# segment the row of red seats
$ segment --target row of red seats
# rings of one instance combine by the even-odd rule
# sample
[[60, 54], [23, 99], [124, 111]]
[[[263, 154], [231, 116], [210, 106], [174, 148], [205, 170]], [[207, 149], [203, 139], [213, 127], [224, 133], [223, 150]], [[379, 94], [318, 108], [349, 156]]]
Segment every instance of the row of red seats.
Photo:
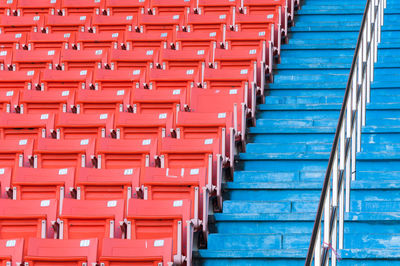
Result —
[[[57, 239], [67, 240], [74, 239], [85, 239], [98, 238], [97, 252], [100, 256], [103, 247], [103, 241], [108, 238], [142, 240], [172, 238], [172, 247], [173, 261], [180, 264], [184, 261], [186, 255], [190, 256], [192, 248], [191, 243], [194, 231], [200, 229], [200, 222], [191, 214], [192, 204], [191, 200], [153, 200], [131, 199], [125, 204], [125, 200], [79, 200], [64, 198], [59, 206], [58, 200], [18, 200], [0, 199], [0, 210], [1, 214], [0, 221], [0, 233], [3, 239], [16, 239], [21, 238], [25, 240], [24, 253], [28, 251], [28, 238]], [[14, 230], [9, 230], [11, 224]]]
[[[100, 265], [107, 266], [119, 264], [142, 265], [167, 265], [171, 266], [173, 262], [172, 251], [172, 242], [171, 238], [161, 239], [135, 240], [128, 240], [104, 238], [101, 251], [98, 251], [98, 239], [94, 238], [88, 239], [72, 239], [64, 240], [48, 239], [30, 238], [26, 240], [18, 238], [16, 239], [10, 239], [0, 240], [0, 261], [1, 265], [41, 265], [51, 263], [51, 265], [78, 265]], [[24, 243], [28, 247], [24, 253]]]

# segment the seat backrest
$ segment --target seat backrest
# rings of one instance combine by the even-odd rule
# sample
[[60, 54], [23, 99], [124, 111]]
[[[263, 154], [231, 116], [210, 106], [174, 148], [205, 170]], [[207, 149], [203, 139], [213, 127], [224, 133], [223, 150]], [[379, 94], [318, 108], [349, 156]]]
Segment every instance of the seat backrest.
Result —
[[4, 239], [0, 240], [0, 263], [3, 265], [22, 265], [23, 257], [24, 239], [22, 238], [18, 238], [16, 239]]

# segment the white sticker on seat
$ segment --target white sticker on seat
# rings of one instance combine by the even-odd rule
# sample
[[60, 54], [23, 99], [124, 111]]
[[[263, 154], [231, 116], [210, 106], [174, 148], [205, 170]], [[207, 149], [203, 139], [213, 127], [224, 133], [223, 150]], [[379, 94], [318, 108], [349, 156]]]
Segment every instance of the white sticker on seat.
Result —
[[80, 247], [88, 247], [90, 244], [90, 240], [81, 240], [80, 243]]
[[5, 169], [4, 168], [0, 168], [0, 173], [2, 176], [5, 172]]
[[0, 56], [6, 56], [7, 55], [7, 51], [1, 51], [0, 54]]
[[248, 72], [248, 70], [246, 69], [242, 69], [240, 72], [240, 74], [247, 74]]
[[38, 21], [40, 18], [40, 16], [34, 16], [33, 19], [34, 21]]
[[41, 120], [45, 120], [48, 119], [49, 115], [50, 114], [42, 114], [40, 118]]
[[237, 89], [231, 89], [230, 91], [229, 89], [229, 94], [237, 94]]
[[267, 19], [271, 19], [275, 16], [273, 14], [269, 14], [268, 16], [267, 14]]
[[111, 201], [108, 201], [107, 203], [107, 207], [116, 207], [117, 205], [117, 201], [115, 200]]
[[220, 14], [219, 19], [225, 19], [226, 17], [226, 15], [224, 14], [222, 15], [221, 16]]
[[21, 33], [17, 33], [16, 35], [15, 33], [15, 38], [21, 38], [22, 36], [22, 34]]
[[19, 141], [19, 145], [26, 145], [27, 143], [27, 139], [23, 139]]
[[104, 52], [101, 50], [96, 50], [95, 53], [96, 55], [100, 55]]
[[133, 173], [133, 169], [125, 169], [124, 171], [124, 175], [132, 175]]
[[48, 207], [50, 204], [50, 200], [42, 200], [40, 204], [41, 207]]
[[35, 72], [33, 71], [35, 70], [32, 70], [27, 72], [27, 76], [33, 76]]
[[180, 89], [175, 89], [177, 90], [173, 90], [173, 95], [180, 95]]
[[89, 139], [83, 139], [80, 141], [80, 145], [88, 145], [89, 143]]
[[159, 114], [159, 119], [166, 119], [167, 117], [167, 113], [163, 113]]
[[7, 91], [6, 94], [6, 96], [13, 96], [14, 92], [12, 91]]
[[190, 69], [186, 71], [187, 76], [188, 75], [192, 75], [194, 72], [194, 70], [192, 69]]
[[256, 49], [251, 49], [249, 52], [249, 54], [253, 55], [251, 54], [256, 54], [257, 50]]
[[86, 16], [80, 16], [80, 19], [81, 21], [86, 20]]
[[226, 113], [218, 113], [218, 118], [226, 118]]
[[100, 120], [107, 119], [108, 118], [108, 114], [100, 114]]
[[164, 240], [155, 240], [154, 243], [154, 247], [160, 247], [164, 246]]
[[125, 94], [125, 91], [123, 90], [118, 90], [117, 92], [117, 96], [121, 96]]
[[213, 143], [213, 139], [205, 139], [204, 144], [207, 145], [212, 144]]
[[12, 4], [13, 2], [13, 0], [7, 0], [7, 4]]
[[146, 139], [142, 141], [142, 145], [150, 145], [151, 143], [151, 139]]
[[261, 36], [265, 36], [266, 32], [265, 34], [265, 31], [262, 31], [261, 33], [260, 31], [258, 35]]
[[183, 201], [181, 200], [175, 200], [173, 203], [173, 207], [181, 207], [183, 205]]
[[128, 16], [127, 15], [126, 20], [132, 20], [133, 18], [133, 16]]
[[140, 70], [134, 70], [133, 73], [133, 75], [139, 75], [140, 74]]
[[117, 33], [113, 33], [112, 36], [112, 38], [116, 38], [120, 35]]
[[68, 174], [68, 169], [66, 168], [62, 168], [64, 169], [59, 169], [59, 173], [57, 174], [61, 175], [65, 175]]
[[216, 32], [211, 32], [209, 35], [209, 37], [215, 37], [216, 36]]
[[50, 0], [51, 5], [52, 4], [56, 3], [56, 0]]
[[191, 169], [190, 171], [190, 175], [195, 175], [199, 174], [199, 169], [197, 168], [195, 169]]
[[16, 244], [16, 240], [8, 240], [6, 243], [6, 247], [15, 247]]
[[69, 38], [70, 37], [70, 33], [65, 33], [64, 36], [64, 38]]
[[168, 34], [166, 33], [161, 33], [161, 35], [159, 36], [163, 37], [167, 37]]
[[81, 72], [80, 70], [80, 75], [87, 75], [87, 70], [82, 70]]
[[179, 15], [174, 15], [173, 18], [174, 20], [179, 19]]
[[205, 51], [203, 50], [198, 50], [197, 53], [197, 55], [204, 55]]
[[50, 55], [54, 55], [55, 53], [55, 51], [53, 50], [52, 50], [48, 51], [48, 53], [49, 57]]
[[68, 96], [69, 95], [69, 91], [62, 91], [62, 96]]
[[146, 50], [146, 55], [153, 55], [153, 50], [148, 50], [147, 52]]

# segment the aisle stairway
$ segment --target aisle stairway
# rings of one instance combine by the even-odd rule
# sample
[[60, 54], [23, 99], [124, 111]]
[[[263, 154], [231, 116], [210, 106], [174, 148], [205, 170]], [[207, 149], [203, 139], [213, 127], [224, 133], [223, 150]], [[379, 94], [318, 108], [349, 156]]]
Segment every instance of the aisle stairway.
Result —
[[[332, 143], [365, 4], [366, 0], [337, 0], [328, 2], [323, 0], [306, 0], [296, 17], [296, 26], [291, 29], [289, 44], [282, 46], [281, 62], [275, 70], [275, 82], [266, 88], [265, 104], [260, 104], [256, 127], [249, 129], [250, 137], [246, 154], [240, 154], [238, 169], [234, 176], [234, 182], [227, 182], [223, 212], [214, 215], [214, 231], [209, 237], [208, 249], [198, 251], [198, 265], [303, 265], [310, 238], [328, 159]], [[352, 182], [351, 211], [345, 218], [345, 249], [339, 252], [342, 258], [338, 265], [379, 265], [400, 264], [400, 157], [400, 48], [400, 27], [397, 22], [400, 18], [400, 9], [396, 4], [397, 0], [388, 0], [385, 18], [371, 98], [367, 113], [367, 126], [363, 129], [362, 150], [357, 159], [357, 180]]]

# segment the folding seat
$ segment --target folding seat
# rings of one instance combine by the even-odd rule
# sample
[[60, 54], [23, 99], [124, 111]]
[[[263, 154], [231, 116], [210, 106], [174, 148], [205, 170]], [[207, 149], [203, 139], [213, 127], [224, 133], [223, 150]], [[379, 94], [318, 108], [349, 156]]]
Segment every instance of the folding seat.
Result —
[[139, 70], [144, 73], [148, 72], [152, 68], [154, 68], [154, 64], [158, 64], [159, 54], [159, 49], [148, 49], [138, 48], [133, 50], [111, 50], [110, 55], [110, 61], [111, 69], [121, 70], [123, 69], [132, 71], [135, 70]]
[[136, 139], [155, 138], [161, 141], [162, 138], [171, 136], [171, 132], [173, 128], [174, 123], [172, 114], [165, 113], [155, 114], [135, 114], [127, 112], [116, 113], [115, 128], [115, 138], [120, 139]]
[[20, 114], [4, 113], [0, 113], [0, 133], [1, 139], [20, 139], [29, 138], [36, 139], [40, 138], [51, 137], [52, 132], [54, 128], [54, 114], [42, 113], [44, 114]]
[[40, 86], [36, 89], [49, 91], [50, 90], [72, 90], [70, 91], [89, 88], [89, 86], [92, 82], [93, 74], [91, 70], [85, 70], [70, 70], [66, 71], [48, 70], [42, 70], [40, 78]]
[[28, 71], [0, 71], [0, 90], [4, 90], [4, 89], [8, 91], [13, 90], [17, 90], [32, 89], [32, 86], [38, 84], [39, 80], [39, 71], [30, 70]]
[[62, 70], [89, 70], [100, 69], [107, 64], [107, 59], [108, 55], [107, 50], [83, 50], [63, 49], [61, 55], [61, 66]]
[[167, 70], [153, 69], [149, 71], [148, 79], [148, 83], [145, 84], [145, 88], [153, 89], [158, 91], [163, 90], [179, 90], [184, 91], [187, 97], [187, 101], [189, 98], [191, 89], [199, 83], [199, 70], [193, 69], [183, 69]]
[[46, 168], [87, 167], [91, 167], [95, 166], [91, 161], [95, 162], [94, 157], [95, 143], [95, 139], [69, 139], [65, 140], [40, 138], [37, 142], [37, 147], [34, 152], [33, 167], [36, 168]]
[[49, 199], [58, 200], [59, 205], [57, 213], [60, 213], [63, 205], [64, 198], [69, 198], [69, 190], [74, 187], [74, 181], [75, 169], [73, 168], [52, 169], [38, 168], [29, 168], [21, 167], [19, 168], [15, 168], [15, 171], [12, 182], [12, 186], [9, 190], [9, 197], [15, 200], [51, 200]]
[[76, 42], [73, 46], [74, 49], [83, 50], [116, 49], [121, 46], [124, 40], [124, 34], [116, 32], [117, 33], [107, 32], [103, 32], [94, 34], [86, 32], [76, 32]]
[[12, 56], [12, 69], [17, 71], [28, 70], [35, 70], [39, 71], [42, 69], [55, 69], [59, 65], [60, 61], [60, 50], [30, 50], [14, 49]]
[[3, 112], [12, 113], [10, 112], [15, 112], [15, 108], [18, 106], [19, 100], [19, 91], [17, 90], [12, 90], [8, 91], [4, 90], [0, 90], [0, 111]]
[[48, 113], [67, 112], [71, 112], [71, 109], [74, 105], [74, 99], [75, 91], [63, 90], [40, 91], [38, 90], [25, 90], [20, 93], [20, 105], [18, 108], [19, 113], [24, 114], [39, 114]]
[[188, 17], [187, 26], [186, 30], [189, 32], [205, 32], [210, 33], [218, 31], [223, 32], [224, 28], [229, 27], [230, 15], [222, 14], [211, 14], [203, 15], [189, 14]]
[[23, 255], [24, 239], [19, 238], [17, 239], [13, 239], [9, 240], [5, 239], [0, 240], [0, 264], [3, 265], [9, 266], [14, 265], [22, 265], [23, 257]]
[[3, 51], [6, 50], [12, 52], [12, 49], [15, 48], [19, 49], [25, 46], [27, 42], [27, 33], [4, 33], [0, 34], [0, 46]]
[[99, 15], [102, 9], [103, 11], [104, 7], [104, 0], [62, 0], [61, 7], [61, 12], [63, 16], [80, 15], [80, 16], [87, 15], [85, 16], [96, 15], [94, 14]]
[[224, 162], [229, 162], [233, 167], [235, 151], [235, 136], [233, 118], [232, 113], [223, 112], [219, 113], [182, 112], [181, 112], [177, 115], [176, 130], [175, 134], [177, 138], [188, 139], [219, 139], [221, 143], [220, 152]]
[[136, 31], [140, 30], [141, 33], [146, 33], [153, 32], [161, 34], [162, 33], [166, 33], [171, 34], [175, 31], [179, 31], [182, 27], [184, 23], [184, 16], [179, 14], [169, 15], [159, 15], [155, 16], [151, 15], [139, 14], [138, 17], [138, 27]]
[[60, 8], [61, 0], [55, 0], [51, 1], [47, 0], [37, 0], [33, 1], [29, 0], [18, 0], [17, 3], [17, 13], [19, 16], [34, 15], [41, 15], [50, 14], [54, 15]]
[[91, 16], [81, 15], [82, 16], [76, 15], [63, 16], [55, 15], [48, 15], [45, 19], [44, 27], [42, 31], [46, 33], [55, 33], [57, 32], [62, 33], [83, 32], [90, 27], [91, 23]]
[[81, 168], [77, 170], [76, 184], [76, 188], [71, 192], [75, 198], [82, 200], [109, 200], [120, 199], [127, 200], [131, 198], [138, 198], [137, 192], [140, 185], [140, 168], [116, 169], [105, 169], [85, 168]]
[[101, 266], [122, 265], [172, 265], [172, 239], [166, 239], [131, 240], [121, 239], [104, 239], [102, 251], [99, 260]]
[[[11, 187], [12, 168], [11, 168], [5, 167], [7, 168], [0, 168], [0, 198], [8, 198], [7, 190]], [[1, 258], [1, 254], [0, 256]]]
[[242, 89], [242, 90], [246, 87], [251, 86], [254, 81], [254, 72], [252, 68], [249, 69], [245, 68], [223, 69], [219, 69], [205, 68], [202, 76], [201, 87], [208, 89], [226, 89], [224, 90], [231, 89]]
[[12, 49], [8, 49], [10, 50], [1, 50], [0, 53], [0, 71], [7, 70], [13, 70], [12, 67], [11, 63], [12, 63], [13, 52]]
[[0, 239], [10, 239], [23, 238], [25, 243], [24, 254], [26, 254], [27, 248], [27, 240], [32, 237], [41, 238], [54, 238], [54, 234], [53, 223], [56, 222], [57, 208], [57, 200], [20, 200], [0, 199]]
[[129, 202], [128, 212], [125, 224], [126, 228], [126, 235], [127, 239], [147, 239], [168, 238], [172, 238], [174, 259], [174, 265], [182, 265], [185, 260], [184, 256], [186, 256], [188, 260], [188, 265], [190, 265], [191, 254], [192, 250], [192, 238], [193, 232], [191, 224], [191, 214], [190, 216], [191, 202], [188, 200], [147, 200], [131, 199]]
[[160, 61], [159, 59], [161, 65], [164, 70], [172, 70], [181, 69], [179, 70], [185, 69], [183, 70], [191, 69], [200, 70], [202, 66], [202, 63], [204, 63], [208, 66], [210, 62], [210, 49], [194, 49], [178, 50], [162, 49], [160, 56]]
[[154, 15], [175, 15], [180, 14], [178, 15], [184, 16], [184, 15], [191, 12], [192, 5], [191, 1], [185, 0], [171, 0], [167, 1], [161, 0], [150, 0], [149, 2], [150, 6], [148, 10], [148, 13]]
[[126, 50], [133, 50], [136, 48], [143, 48], [156, 49], [165, 48], [165, 50], [172, 40], [172, 34], [166, 30], [162, 32], [148, 32], [144, 33], [136, 32], [125, 32], [125, 40], [122, 48]]
[[39, 30], [43, 26], [44, 20], [43, 16], [36, 15], [32, 16], [33, 15], [19, 16], [4, 16], [4, 15], [0, 17], [0, 32], [1, 34], [8, 33], [19, 33], [38, 32], [38, 28]]
[[90, 29], [92, 33], [100, 33], [105, 32], [114, 33], [118, 33], [122, 34], [126, 31], [132, 31], [137, 25], [137, 16], [135, 16], [129, 15], [125, 17], [123, 16], [102, 16], [98, 15], [100, 16], [93, 16], [92, 19], [92, 25]]
[[206, 50], [210, 50], [214, 48], [219, 43], [220, 37], [220, 31], [208, 32], [185, 32], [179, 31], [174, 34], [175, 43], [172, 45], [174, 49], [179, 50], [193, 50], [191, 49], [199, 50], [203, 49]]
[[42, 33], [30, 33], [28, 40], [28, 50], [56, 50], [60, 51], [62, 49], [68, 49], [72, 48], [72, 44], [75, 43], [75, 33], [67, 33], [57, 32], [55, 33], [44, 34]]
[[145, 172], [142, 183], [143, 198], [146, 200], [178, 200], [183, 199], [190, 200], [193, 204], [191, 211], [191, 215], [196, 223], [196, 228], [200, 227], [200, 223], [199, 216], [202, 220], [203, 232], [207, 232], [208, 211], [204, 212], [203, 210], [208, 210], [209, 196], [210, 198], [209, 188], [213, 188], [213, 184], [207, 184], [208, 180], [207, 175], [207, 168], [180, 168], [154, 168], [150, 167], [145, 169]]
[[0, 3], [0, 15], [6, 15], [10, 16], [16, 8], [17, 1], [15, 0], [1, 0]]
[[33, 152], [33, 148], [34, 140], [32, 139], [10, 139], [6, 140], [0, 140], [0, 167], [29, 167]]
[[126, 111], [128, 106], [130, 102], [130, 91], [125, 89], [119, 90], [81, 90], [77, 91], [76, 104], [73, 109], [73, 111], [79, 114], [96, 114], [113, 113]]
[[114, 120], [114, 115], [105, 113], [106, 114], [81, 114], [63, 113], [59, 113], [57, 117], [56, 125], [56, 129], [57, 139], [73, 139], [110, 137], [113, 128]]
[[98, 252], [101, 252], [102, 242], [103, 238], [122, 238], [122, 233], [120, 225], [124, 220], [124, 212], [125, 204], [124, 200], [87, 200], [65, 199], [63, 203], [62, 210], [57, 223], [59, 230], [58, 237], [61, 239], [66, 239], [99, 238]]
[[157, 150], [157, 139], [131, 139], [127, 140], [123, 139], [114, 139], [102, 138], [97, 140], [97, 145], [96, 149], [97, 157], [97, 168], [114, 169], [122, 169], [135, 167], [138, 168], [143, 168], [155, 165], [154, 160]]
[[196, 3], [195, 10], [194, 8], [195, 13], [201, 15], [216, 14], [218, 15], [225, 14], [227, 15], [236, 11], [236, 1], [234, 0], [216, 0], [212, 1], [202, 0], [197, 0]]
[[186, 106], [186, 92], [179, 89], [148, 90], [142, 89], [134, 89], [132, 99], [127, 111], [140, 114], [160, 114], [164, 113], [171, 114], [175, 116], [178, 111], [183, 110]]
[[105, 2], [106, 10], [105, 10], [107, 15], [110, 16], [127, 16], [131, 15], [134, 16], [140, 14], [138, 13], [144, 14], [148, 7], [148, 0], [106, 0]]
[[125, 69], [121, 70], [108, 70], [96, 69], [94, 72], [94, 76], [93, 80], [94, 80], [90, 87], [93, 90], [100, 90], [105, 91], [109, 90], [116, 91], [123, 90], [128, 91], [132, 88], [139, 88], [141, 83], [144, 83], [146, 71], [138, 69], [128, 70]]
[[28, 249], [24, 258], [25, 266], [54, 265], [64, 266], [69, 265], [96, 265], [98, 244], [98, 239], [83, 239], [85, 240], [77, 239], [66, 240], [52, 239], [44, 239], [30, 238], [28, 244]]

